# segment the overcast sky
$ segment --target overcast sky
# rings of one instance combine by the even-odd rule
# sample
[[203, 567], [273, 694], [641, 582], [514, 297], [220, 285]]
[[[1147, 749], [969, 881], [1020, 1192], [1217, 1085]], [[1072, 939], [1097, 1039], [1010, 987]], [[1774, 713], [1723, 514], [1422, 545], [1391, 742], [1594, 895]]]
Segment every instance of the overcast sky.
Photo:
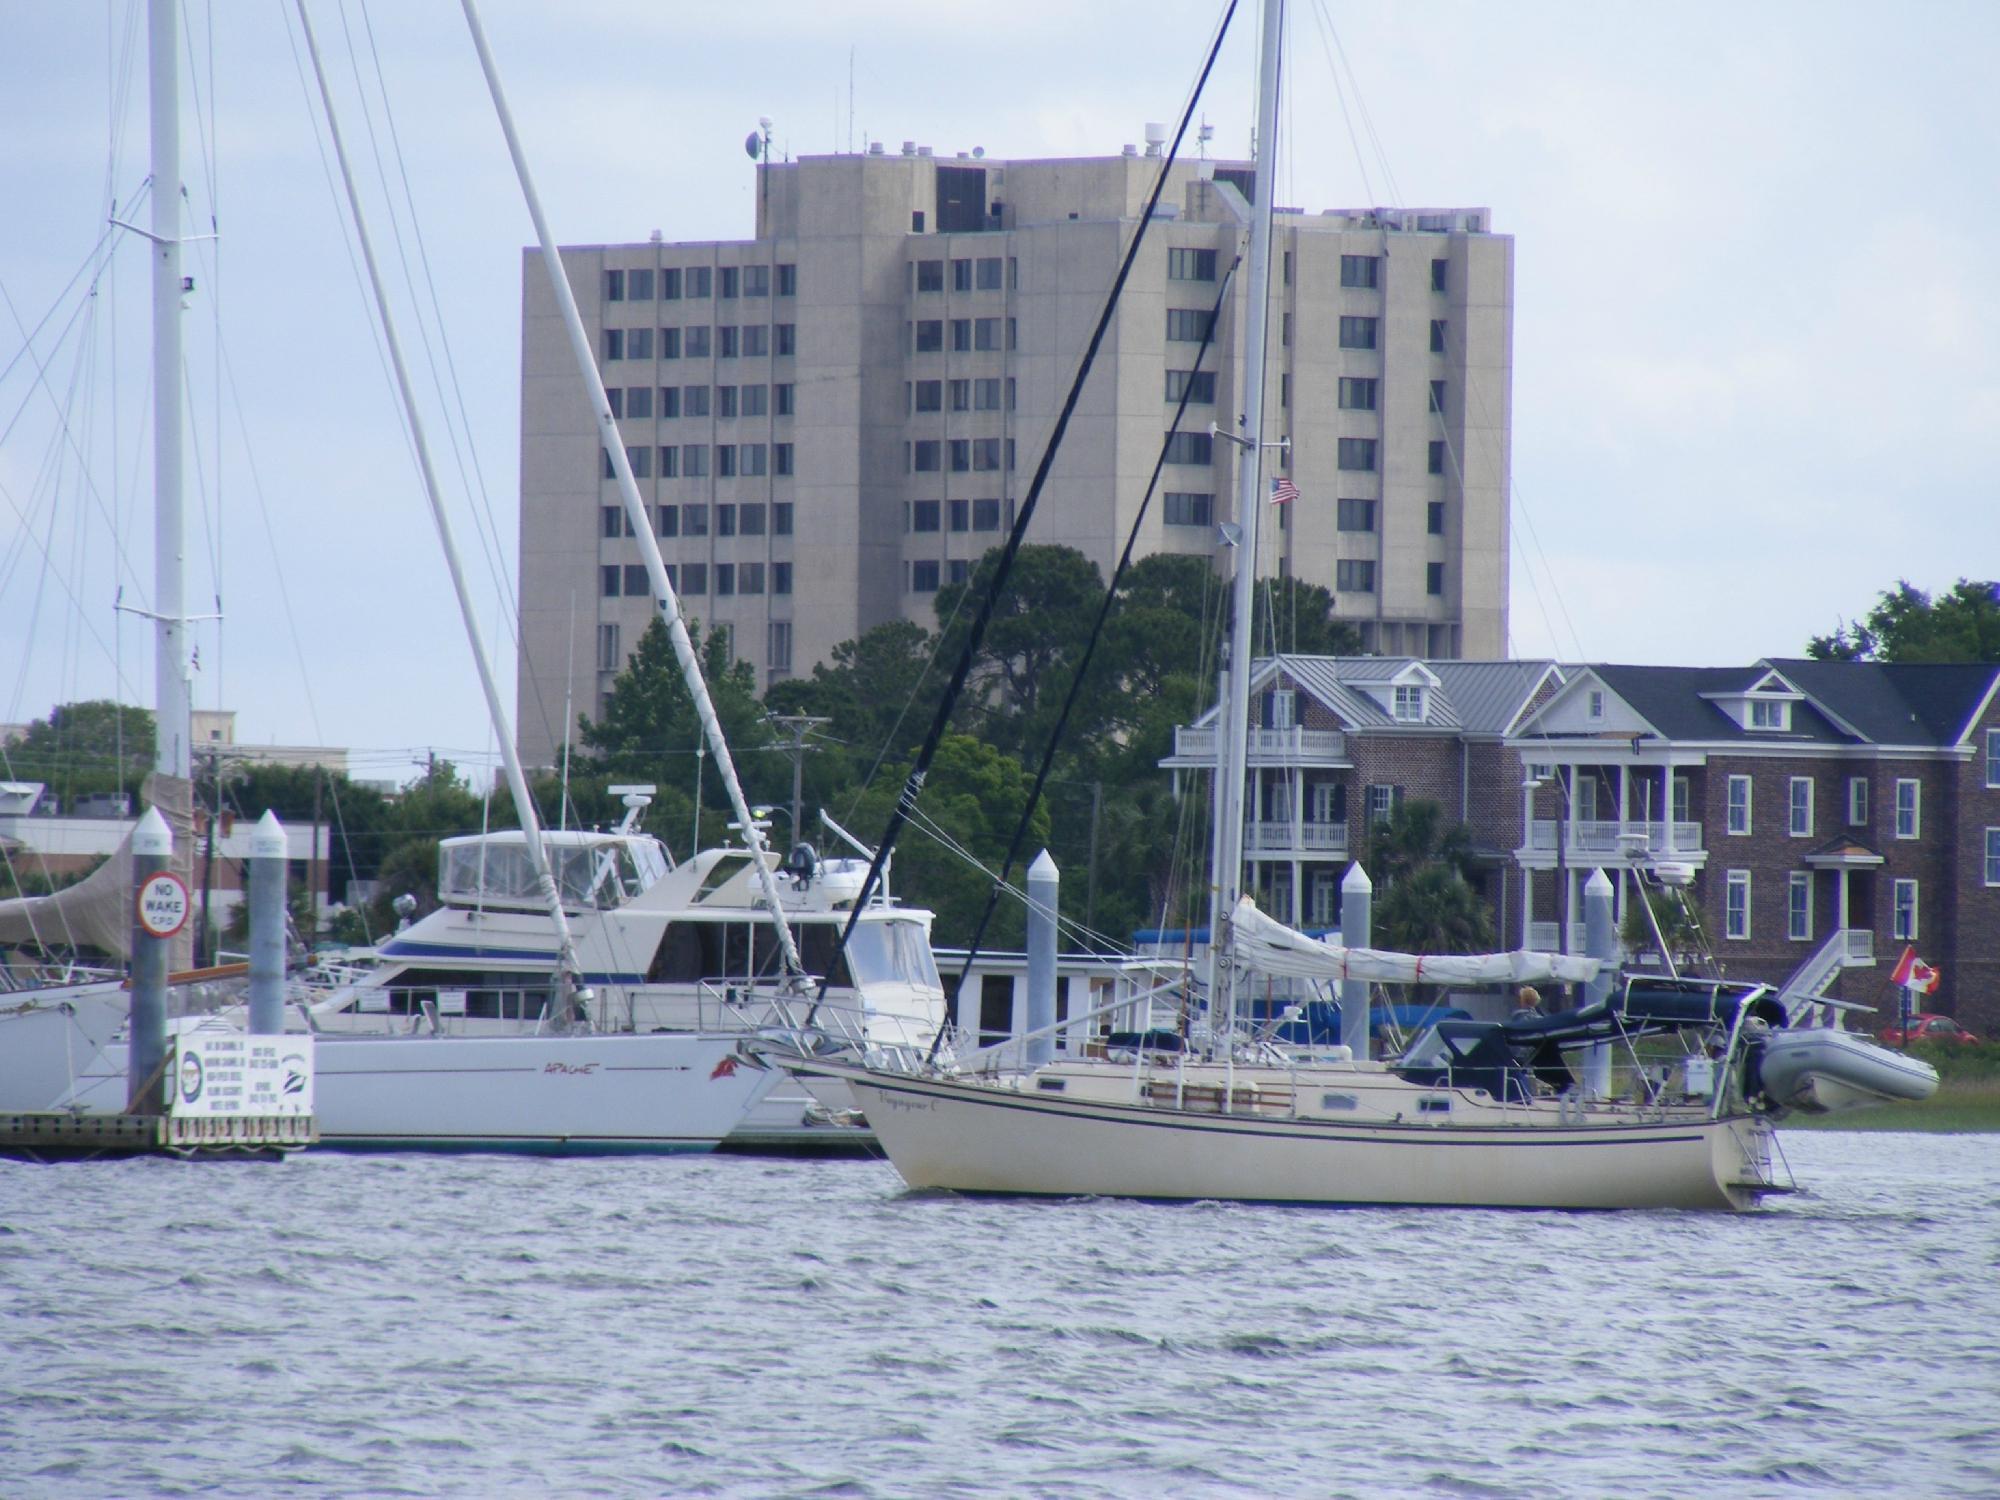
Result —
[[[1929, 589], [2000, 573], [2000, 188], [2000, 5], [1424, 3], [1353, 7], [1294, 2], [1284, 202], [1311, 210], [1377, 204], [1486, 206], [1516, 244], [1512, 645], [1516, 654], [1704, 665], [1796, 653], [1901, 575]], [[242, 739], [356, 746], [358, 774], [402, 779], [427, 749], [483, 762], [492, 738], [301, 82], [290, 6], [188, 0], [185, 172], [196, 217], [222, 234], [189, 254], [191, 602], [209, 612], [219, 577], [225, 623], [202, 625], [197, 705], [237, 708]], [[1110, 154], [1178, 111], [1221, 5], [1207, 0], [1013, 4], [997, 10], [895, 0], [719, 7], [595, 0], [492, 4], [482, 11], [553, 226], [563, 242], [746, 237], [754, 225], [744, 134], [769, 114], [778, 153], [811, 154], [906, 140], [997, 157]], [[143, 246], [127, 237], [93, 300], [63, 289], [147, 175], [143, 6], [0, 3], [0, 367], [0, 581], [0, 720], [27, 720], [72, 697], [151, 699], [150, 631], [112, 608], [152, 594]], [[510, 594], [516, 528], [521, 250], [531, 232], [456, 3], [312, 5], [431, 411], [428, 417], [512, 708]], [[433, 385], [380, 186], [408, 180], [456, 381]], [[1256, 16], [1247, 2], [1205, 105], [1219, 156], [1246, 152]], [[401, 155], [378, 110], [373, 148], [356, 99], [353, 42], [372, 96], [378, 57]], [[455, 458], [441, 410], [463, 402], [471, 434]], [[405, 221], [411, 281], [427, 280]], [[54, 312], [24, 357], [22, 330]]]

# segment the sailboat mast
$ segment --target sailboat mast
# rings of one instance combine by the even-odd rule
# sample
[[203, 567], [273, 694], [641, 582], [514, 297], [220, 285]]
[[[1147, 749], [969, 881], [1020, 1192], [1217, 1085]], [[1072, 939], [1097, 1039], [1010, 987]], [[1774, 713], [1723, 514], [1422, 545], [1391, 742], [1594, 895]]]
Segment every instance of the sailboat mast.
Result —
[[1211, 1014], [1233, 1031], [1233, 993], [1224, 926], [1243, 889], [1243, 840], [1246, 809], [1249, 706], [1259, 528], [1264, 505], [1261, 467], [1268, 339], [1272, 209], [1277, 183], [1280, 62], [1284, 14], [1283, 0], [1263, 0], [1254, 191], [1247, 270], [1244, 399], [1238, 459], [1237, 544], [1227, 689], [1218, 759], [1216, 861], [1211, 928]]
[[191, 683], [184, 601], [183, 438], [181, 304], [183, 296], [177, 9], [176, 0], [150, 0], [149, 23], [155, 524], [155, 583], [152, 607], [155, 631], [156, 772], [185, 780], [191, 773]]
[[666, 626], [684, 680], [750, 855], [753, 871], [772, 920], [787, 977], [805, 975], [757, 825], [743, 792], [722, 726], [709, 694], [694, 647], [656, 539], [650, 513], [638, 491], [616, 420], [611, 413], [592, 347], [530, 173], [473, 0], [461, 0], [467, 21], [537, 235], [553, 293], [561, 313], [595, 414], [605, 454], [614, 471], [628, 524], [637, 538], [662, 623]]

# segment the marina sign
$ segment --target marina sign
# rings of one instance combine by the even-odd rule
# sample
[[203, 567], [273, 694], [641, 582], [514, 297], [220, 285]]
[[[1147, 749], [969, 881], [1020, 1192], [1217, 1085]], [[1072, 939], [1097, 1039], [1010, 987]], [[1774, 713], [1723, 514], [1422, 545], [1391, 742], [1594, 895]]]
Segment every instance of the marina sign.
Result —
[[177, 874], [160, 872], [147, 877], [138, 889], [136, 900], [136, 916], [144, 931], [155, 938], [170, 938], [177, 934], [187, 922], [191, 909], [189, 889]]

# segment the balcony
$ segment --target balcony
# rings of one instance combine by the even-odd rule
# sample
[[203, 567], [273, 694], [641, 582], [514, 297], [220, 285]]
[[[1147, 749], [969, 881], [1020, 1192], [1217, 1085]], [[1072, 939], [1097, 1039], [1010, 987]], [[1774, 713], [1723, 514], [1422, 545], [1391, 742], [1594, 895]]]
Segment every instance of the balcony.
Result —
[[[1552, 863], [1557, 847], [1559, 828], [1566, 830], [1567, 840], [1563, 852], [1565, 861], [1576, 865], [1637, 858], [1642, 861], [1666, 853], [1667, 826], [1661, 821], [1575, 820], [1535, 819], [1531, 826], [1529, 842], [1521, 853], [1525, 856], [1542, 855], [1543, 859], [1524, 858], [1523, 862], [1540, 865]], [[1673, 853], [1676, 858], [1705, 858], [1703, 826], [1699, 823], [1676, 821], [1672, 826]]]
[[[1285, 729], [1252, 729], [1249, 736], [1248, 759], [1252, 766], [1347, 766], [1343, 733], [1294, 727]], [[1174, 753], [1168, 764], [1211, 765], [1217, 760], [1218, 729], [1181, 727], [1176, 727]]]
[[1246, 855], [1279, 855], [1287, 857], [1342, 859], [1347, 858], [1349, 842], [1347, 826], [1343, 823], [1303, 823], [1296, 826], [1288, 821], [1251, 821], [1246, 824], [1244, 847]]

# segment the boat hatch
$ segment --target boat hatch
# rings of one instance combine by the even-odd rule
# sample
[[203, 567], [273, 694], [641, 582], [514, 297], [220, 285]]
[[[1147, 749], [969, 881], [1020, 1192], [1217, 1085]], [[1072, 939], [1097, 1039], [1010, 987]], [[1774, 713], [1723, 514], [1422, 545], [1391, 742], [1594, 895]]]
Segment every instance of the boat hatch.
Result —
[[[544, 842], [552, 874], [565, 907], [616, 908], [644, 891], [665, 872], [664, 860], [650, 839], [607, 837], [580, 842]], [[540, 905], [541, 898], [524, 840], [517, 834], [447, 841], [440, 849], [439, 889], [442, 900], [454, 905]]]

